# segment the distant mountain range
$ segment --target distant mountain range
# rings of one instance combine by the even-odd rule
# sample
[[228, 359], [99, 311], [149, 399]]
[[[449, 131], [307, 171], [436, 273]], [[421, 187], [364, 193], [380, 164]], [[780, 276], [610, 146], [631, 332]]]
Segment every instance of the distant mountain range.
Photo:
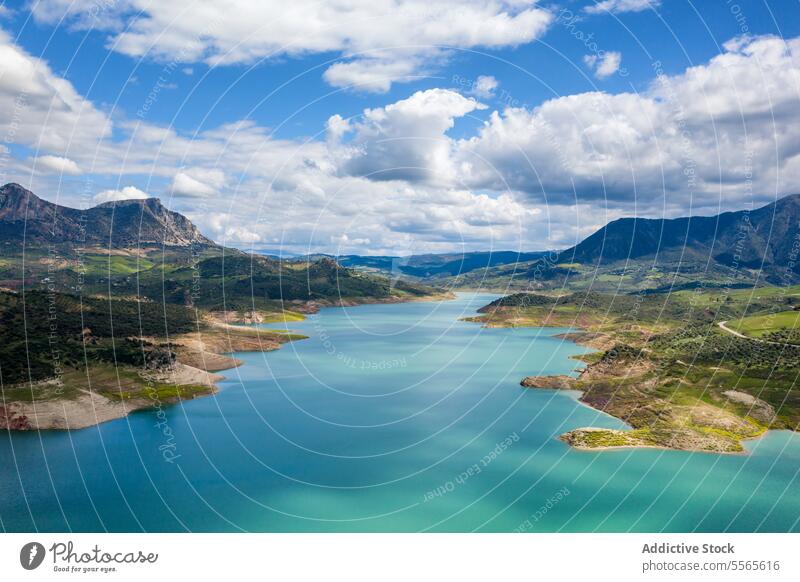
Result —
[[696, 287], [742, 286], [756, 284], [788, 285], [800, 282], [800, 195], [794, 194], [754, 210], [728, 212], [708, 217], [696, 216], [671, 219], [623, 218], [611, 222], [571, 248], [551, 253], [539, 260], [490, 268], [464, 276], [459, 284], [467, 286], [549, 288], [593, 289], [603, 291], [627, 291], [638, 290], [665, 291]]
[[24, 241], [29, 245], [47, 243], [128, 248], [150, 245], [160, 245], [186, 247], [191, 245], [216, 246], [214, 242], [203, 236], [190, 220], [178, 213], [169, 210], [156, 198], [110, 202], [84, 210], [69, 208], [46, 201], [19, 185], [11, 183], [0, 188], [0, 241]]
[[[756, 210], [728, 212], [715, 216], [667, 219], [625, 218], [611, 222], [573, 247], [564, 250], [528, 252], [502, 251], [416, 255], [412, 256], [316, 255], [254, 258], [233, 249], [223, 249], [201, 234], [188, 218], [165, 207], [156, 198], [105, 203], [83, 211], [46, 202], [15, 183], [0, 187], [0, 243], [12, 244], [24, 242], [30, 250], [47, 243], [114, 249], [168, 247], [184, 265], [187, 247], [204, 249], [204, 261], [224, 253], [239, 256], [238, 260], [227, 259], [226, 274], [214, 267], [218, 277], [235, 275], [243, 280], [250, 275], [263, 282], [273, 298], [279, 289], [272, 282], [283, 276], [284, 285], [293, 280], [300, 286], [290, 295], [301, 298], [302, 278], [310, 276], [309, 265], [325, 260], [315, 271], [326, 271], [326, 281], [352, 282], [347, 291], [386, 294], [386, 288], [361, 290], [366, 280], [356, 281], [347, 269], [356, 269], [371, 274], [458, 287], [592, 288], [598, 290], [665, 290], [695, 286], [713, 286], [761, 283], [786, 284], [800, 283], [800, 195], [790, 195]], [[345, 270], [333, 269], [333, 260]], [[334, 289], [326, 289], [321, 295], [329, 295]]]
[[[575, 262], [594, 265], [603, 265], [626, 260], [652, 260], [654, 264], [664, 261], [710, 261], [729, 267], [742, 267], [750, 269], [764, 269], [770, 272], [785, 268], [792, 260], [792, 253], [797, 254], [798, 249], [792, 247], [800, 234], [800, 194], [794, 194], [752, 211], [727, 212], [711, 217], [688, 217], [669, 219], [625, 218], [613, 221], [573, 247], [559, 252], [559, 262]], [[793, 268], [797, 273], [800, 263]]]
[[523, 252], [503, 250], [461, 253], [428, 254], [405, 256], [393, 256], [335, 255], [317, 254], [290, 258], [294, 261], [316, 260], [322, 257], [334, 259], [343, 266], [379, 272], [391, 276], [404, 276], [432, 280], [450, 277], [489, 267], [532, 261], [546, 255], [546, 251]]

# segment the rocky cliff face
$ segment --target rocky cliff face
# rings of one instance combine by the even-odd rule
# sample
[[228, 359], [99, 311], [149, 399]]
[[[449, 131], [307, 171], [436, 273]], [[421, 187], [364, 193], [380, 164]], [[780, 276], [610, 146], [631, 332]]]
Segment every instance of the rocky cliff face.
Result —
[[57, 205], [44, 200], [17, 184], [8, 184], [0, 188], [0, 240], [32, 244], [48, 243], [53, 244], [94, 245], [116, 248], [129, 248], [147, 245], [161, 245], [183, 247], [192, 245], [215, 246], [214, 242], [203, 236], [191, 221], [181, 214], [169, 210], [156, 198], [105, 203], [86, 210], [80, 210]]

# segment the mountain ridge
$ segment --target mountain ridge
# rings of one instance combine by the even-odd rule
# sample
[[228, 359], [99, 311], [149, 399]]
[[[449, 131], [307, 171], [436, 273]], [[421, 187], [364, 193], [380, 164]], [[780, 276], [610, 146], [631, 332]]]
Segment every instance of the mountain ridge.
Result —
[[658, 292], [700, 287], [737, 287], [745, 285], [791, 285], [800, 282], [800, 194], [789, 194], [758, 208], [723, 212], [716, 215], [669, 218], [626, 217], [611, 221], [570, 248], [551, 252], [539, 260], [491, 267], [462, 275], [453, 284], [469, 288], [504, 289], [508, 288], [593, 290], [611, 292], [628, 292], [637, 291]]
[[[632, 279], [638, 288], [667, 289], [696, 284], [733, 284], [755, 282], [781, 284], [800, 282], [800, 261], [796, 261], [800, 236], [800, 194], [791, 194], [753, 210], [726, 211], [716, 215], [669, 218], [630, 217], [613, 220], [572, 247], [560, 251], [522, 252], [511, 251], [431, 254], [406, 257], [345, 255], [340, 256], [316, 255], [289, 258], [288, 262], [300, 262], [329, 257], [343, 266], [394, 277], [401, 276], [417, 280], [438, 282], [454, 279], [455, 285], [500, 287], [511, 281], [547, 287], [591, 283], [614, 287], [617, 280]], [[165, 207], [158, 198], [106, 202], [85, 210], [75, 209], [45, 201], [21, 186], [13, 183], [0, 187], [0, 242], [37, 244], [48, 243], [128, 249], [145, 246], [223, 248], [204, 236], [188, 218]]]
[[791, 260], [792, 249], [790, 227], [800, 225], [800, 194], [791, 194], [753, 210], [728, 211], [712, 216], [691, 216], [668, 219], [648, 218], [621, 218], [609, 223], [576, 245], [558, 253], [559, 262], [575, 262], [600, 266], [619, 261], [652, 259], [656, 264], [661, 260], [699, 259], [712, 261], [731, 268], [766, 269], [771, 272], [779, 265], [789, 265], [793, 273], [800, 273], [800, 267]]
[[207, 247], [218, 246], [213, 241], [205, 237], [188, 218], [165, 207], [158, 198], [106, 202], [84, 210], [63, 206], [44, 200], [18, 184], [10, 183], [0, 187], [0, 240], [5, 242], [46, 243], [106, 246], [110, 248], [128, 248], [146, 245], [159, 245], [181, 247], [196, 245]]

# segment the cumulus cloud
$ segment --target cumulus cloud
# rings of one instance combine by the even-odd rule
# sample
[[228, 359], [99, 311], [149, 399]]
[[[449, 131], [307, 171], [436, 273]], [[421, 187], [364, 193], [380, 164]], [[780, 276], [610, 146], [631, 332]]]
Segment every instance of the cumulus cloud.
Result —
[[34, 162], [35, 166], [39, 169], [45, 172], [72, 175], [78, 175], [82, 173], [77, 163], [69, 158], [49, 155], [43, 155], [37, 157]]
[[242, 243], [253, 244], [260, 242], [262, 238], [257, 233], [247, 228], [240, 226], [234, 226], [226, 229], [223, 240], [227, 243], [232, 244]]
[[480, 75], [475, 81], [469, 91], [470, 94], [480, 99], [488, 99], [492, 97], [499, 84], [496, 78], [492, 76]]
[[133, 186], [126, 186], [119, 190], [113, 189], [104, 190], [100, 192], [93, 197], [94, 202], [101, 203], [116, 201], [143, 199], [150, 198], [147, 194], [141, 190]]
[[[46, 64], [11, 46], [3, 49], [20, 57], [37, 76], [0, 76], [0, 87], [13, 81], [16, 92], [28, 81], [48, 99], [73, 99], [60, 125], [51, 126], [56, 138], [87, 114], [97, 125], [78, 140], [82, 147], [73, 151], [43, 150], [41, 154], [70, 159], [85, 172], [115, 177], [147, 175], [159, 195], [175, 195], [174, 205], [218, 241], [303, 252], [332, 249], [332, 240], [346, 252], [364, 252], [363, 241], [370, 240], [368, 251], [389, 253], [412, 245], [416, 253], [487, 248], [550, 248], [567, 245], [611, 219], [630, 214], [709, 212], [769, 200], [770, 194], [800, 191], [800, 40], [765, 37], [732, 39], [721, 54], [678, 75], [660, 75], [641, 93], [590, 92], [550, 99], [533, 108], [511, 108], [491, 112], [479, 128], [461, 139], [450, 135], [457, 121], [487, 108], [478, 98], [445, 89], [430, 89], [348, 118], [335, 114], [328, 119], [325, 139], [276, 139], [270, 130], [252, 121], [240, 121], [186, 134], [172, 128], [115, 117], [113, 137], [96, 130], [108, 121], [66, 81], [55, 77]], [[13, 142], [29, 145], [40, 142], [41, 126], [31, 133], [20, 125]], [[0, 114], [0, 122], [13, 129], [13, 99]], [[68, 184], [59, 193], [68, 202]], [[110, 199], [119, 194], [99, 194]], [[34, 189], [46, 196], [48, 189]]]
[[791, 192], [800, 190], [800, 184], [791, 182], [799, 163], [800, 137], [795, 129], [800, 121], [800, 40], [764, 37], [739, 39], [725, 45], [725, 52], [705, 64], [689, 68], [684, 74], [673, 76], [660, 75], [643, 94], [586, 93], [552, 99], [533, 109], [514, 108], [494, 113], [475, 137], [459, 142], [456, 164], [470, 170], [464, 180], [473, 187], [493, 188], [510, 187], [550, 201], [601, 200], [620, 206], [635, 201], [646, 204], [667, 200], [673, 209], [686, 209], [699, 202], [709, 208], [721, 204], [731, 208], [749, 197], [767, 197], [769, 192]]
[[641, 179], [640, 188], [657, 187], [663, 166], [667, 162], [653, 136], [653, 127], [664, 116], [654, 102], [631, 94], [613, 95], [598, 92], [560, 98], [548, 101], [535, 109], [511, 108], [502, 113], [494, 112], [476, 137], [460, 142], [457, 150], [466, 182], [475, 188], [510, 189], [521, 191], [553, 201], [574, 197], [575, 190], [583, 197], [607, 198], [634, 197], [637, 189], [631, 187], [636, 176]]
[[351, 130], [350, 122], [338, 114], [334, 114], [326, 121], [326, 133], [328, 140], [334, 144], [334, 145], [341, 140], [343, 136]]
[[[476, 110], [487, 108], [484, 104], [453, 91], [442, 88], [416, 92], [410, 97], [385, 107], [365, 110], [361, 120], [347, 126], [346, 130], [355, 134], [341, 149], [342, 169], [345, 173], [366, 176], [374, 180], [394, 180], [399, 179], [450, 182], [454, 179], [456, 170], [451, 163], [451, 150], [453, 143], [445, 134], [453, 127], [456, 119]], [[328, 128], [335, 127], [341, 138], [342, 120], [338, 116], [329, 119]]]
[[99, 6], [96, 0], [41, 0], [32, 5], [33, 16], [41, 22], [56, 23], [64, 19], [76, 26], [109, 30], [109, 47], [128, 55], [166, 60], [203, 61], [212, 65], [251, 63], [258, 60], [297, 56], [312, 53], [338, 52], [346, 61], [333, 65], [324, 76], [335, 86], [357, 86], [370, 91], [385, 91], [394, 80], [405, 80], [427, 62], [442, 58], [445, 48], [497, 48], [515, 46], [533, 41], [541, 36], [553, 19], [551, 11], [538, 5], [537, 0], [451, 0], [447, 2], [430, 2], [426, 0], [397, 0], [389, 3], [342, 0], [336, 3], [302, 0], [289, 3], [277, 0], [233, 0], [223, 3], [213, 0], [198, 0], [190, 5], [146, 0], [123, 0]]
[[[106, 116], [80, 95], [68, 81], [56, 75], [45, 62], [32, 56], [17, 46], [5, 31], [0, 30], [0, 128], [7, 140], [28, 146], [35, 150], [45, 152], [49, 161], [42, 164], [43, 169], [52, 171], [59, 163], [54, 158], [68, 159], [77, 157], [77, 152], [90, 150], [110, 134], [111, 127]], [[68, 164], [61, 163], [68, 170], [72, 167]]]
[[661, 5], [661, 0], [604, 0], [588, 5], [585, 9], [586, 13], [597, 14], [607, 12], [615, 13], [634, 12], [640, 12], [650, 8], [656, 8]]
[[225, 181], [225, 174], [220, 170], [214, 169], [192, 168], [179, 172], [174, 176], [171, 189], [173, 194], [180, 197], [210, 197], [218, 194]]
[[599, 79], [604, 79], [614, 74], [619, 70], [621, 62], [621, 53], [612, 51], [608, 51], [598, 55], [586, 55], [583, 59], [586, 66], [594, 71], [594, 75]]

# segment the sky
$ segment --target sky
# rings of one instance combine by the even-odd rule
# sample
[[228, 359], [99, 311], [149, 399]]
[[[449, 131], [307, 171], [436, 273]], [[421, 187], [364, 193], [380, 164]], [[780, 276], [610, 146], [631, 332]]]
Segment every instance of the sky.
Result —
[[0, 182], [18, 182], [48, 200], [76, 208], [153, 195], [191, 219], [216, 242], [249, 250], [292, 253], [409, 254], [487, 250], [541, 250], [569, 247], [609, 221], [624, 216], [671, 217], [756, 207], [800, 190], [800, 0], [554, 0], [330, 0], [326, 1], [224, 0], [39, 0], [1, 3], [0, 18]]

